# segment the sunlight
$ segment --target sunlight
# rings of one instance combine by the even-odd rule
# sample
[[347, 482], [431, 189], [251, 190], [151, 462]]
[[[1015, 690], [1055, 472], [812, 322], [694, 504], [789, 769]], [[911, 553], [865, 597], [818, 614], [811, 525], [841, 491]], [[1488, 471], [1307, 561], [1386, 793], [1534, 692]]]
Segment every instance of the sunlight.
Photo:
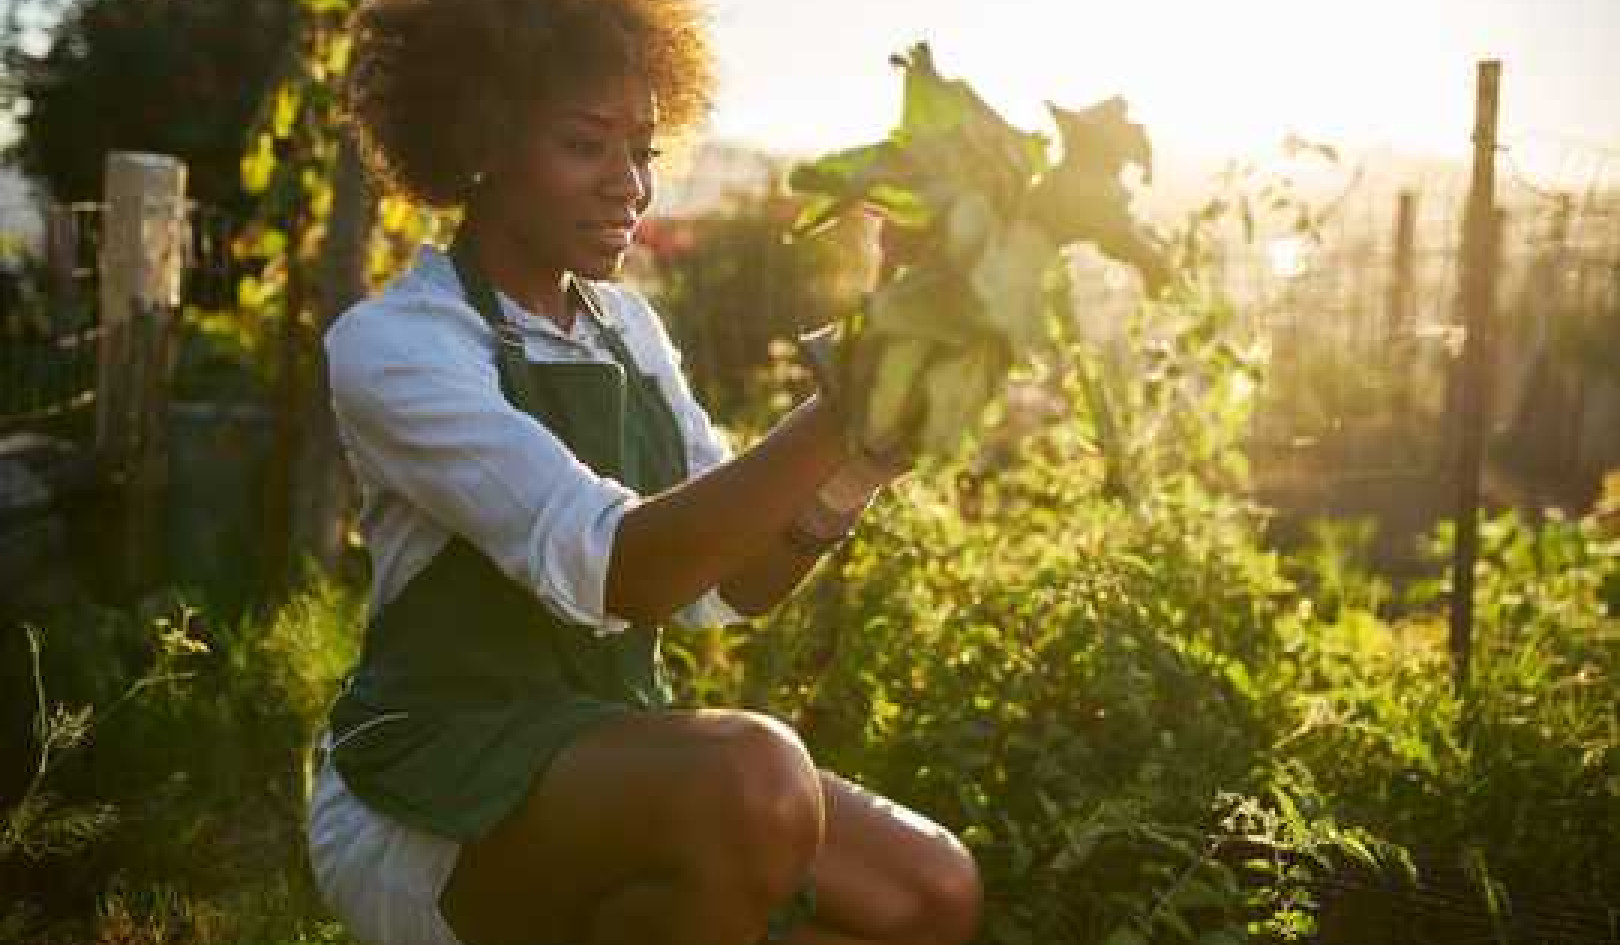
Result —
[[[1461, 152], [1466, 142], [1466, 112], [1458, 108], [1449, 123], [1435, 120], [1450, 98], [1466, 104], [1468, 76], [1466, 56], [1455, 57], [1463, 68], [1454, 77], [1425, 64], [1445, 59], [1444, 48], [1416, 57], [1416, 37], [1429, 44], [1444, 26], [1432, 9], [1395, 12], [1392, 0], [1369, 0], [1355, 8], [1256, 0], [1209, 4], [1156, 0], [1102, 7], [1040, 0], [1022, 17], [945, 32], [957, 48], [961, 74], [973, 77], [1016, 118], [1042, 121], [1038, 106], [1044, 95], [1080, 104], [1118, 93], [1125, 96], [1158, 141], [1206, 154], [1252, 153], [1271, 148], [1289, 131], [1327, 140], [1390, 141], [1415, 149]], [[1383, 55], [1396, 50], [1415, 53], [1396, 68]]]
[[1304, 238], [1296, 235], [1272, 240], [1266, 245], [1266, 253], [1269, 267], [1273, 275], [1286, 279], [1296, 278], [1308, 272], [1311, 250], [1310, 242]]
[[[1620, 139], [1620, 113], [1604, 107], [1604, 90], [1620, 79], [1601, 38], [1620, 29], [1620, 5], [1604, 0], [1570, 0], [1555, 18], [1520, 0], [1437, 0], [1427, 3], [1369, 0], [1356, 4], [1303, 4], [1272, 0], [1234, 0], [1221, 4], [1168, 0], [1103, 5], [1031, 0], [992, 7], [963, 0], [893, 0], [854, 8], [853, 0], [760, 4], [747, 0], [717, 0], [725, 74], [715, 132], [781, 149], [814, 152], [883, 136], [894, 121], [899, 91], [885, 58], [922, 38], [930, 41], [944, 70], [967, 79], [1010, 120], [1033, 129], [1050, 129], [1043, 101], [1081, 106], [1118, 93], [1125, 96], [1164, 154], [1220, 158], [1269, 151], [1289, 132], [1355, 149], [1384, 148], [1410, 154], [1456, 158], [1467, 155], [1474, 62], [1497, 55], [1507, 63], [1503, 113], [1505, 130], [1579, 129], [1600, 141]], [[783, 69], [789, 47], [816, 49], [815, 69]]]

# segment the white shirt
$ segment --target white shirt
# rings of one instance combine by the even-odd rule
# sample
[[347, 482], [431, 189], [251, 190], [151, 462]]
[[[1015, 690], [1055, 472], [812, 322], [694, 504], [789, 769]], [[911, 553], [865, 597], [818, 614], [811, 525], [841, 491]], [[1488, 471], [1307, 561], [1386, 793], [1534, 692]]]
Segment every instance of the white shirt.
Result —
[[[560, 617], [603, 633], [622, 631], [629, 623], [605, 610], [607, 568], [618, 521], [641, 497], [621, 483], [592, 472], [546, 427], [508, 402], [500, 390], [494, 332], [464, 296], [448, 254], [424, 243], [411, 266], [374, 297], [352, 306], [335, 320], [324, 337], [338, 435], [363, 496], [359, 526], [374, 563], [369, 615], [375, 616], [446, 544], [454, 533], [462, 536]], [[637, 291], [609, 282], [592, 282], [609, 318], [621, 324], [623, 341], [642, 372], [652, 373], [680, 423], [689, 473], [694, 476], [731, 458], [730, 445], [695, 399], [679, 369], [680, 357], [657, 315]], [[592, 319], [581, 314], [566, 333], [550, 319], [527, 312], [503, 293], [497, 293], [505, 317], [519, 325], [530, 361], [613, 361]], [[743, 618], [712, 589], [673, 616], [678, 625], [694, 627], [739, 623]]]

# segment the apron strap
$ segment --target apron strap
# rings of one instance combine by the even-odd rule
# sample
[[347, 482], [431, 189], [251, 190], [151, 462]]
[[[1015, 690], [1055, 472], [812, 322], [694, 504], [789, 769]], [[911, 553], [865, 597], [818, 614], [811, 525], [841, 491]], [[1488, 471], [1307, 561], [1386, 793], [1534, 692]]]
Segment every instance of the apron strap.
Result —
[[[532, 409], [538, 402], [527, 367], [529, 363], [522, 334], [514, 322], [505, 317], [496, 292], [477, 264], [472, 238], [465, 228], [459, 228], [449, 251], [459, 279], [469, 300], [490, 325], [497, 337], [501, 376], [509, 397], [527, 409]], [[678, 444], [684, 442], [672, 408], [652, 376], [641, 371], [622, 336], [622, 330], [615, 320], [609, 318], [598, 294], [587, 281], [569, 273], [569, 287], [576, 294], [589, 318], [594, 322], [611, 355], [628, 377], [630, 396], [641, 401], [642, 405], [669, 419]], [[685, 448], [677, 448], [672, 457], [666, 449], [659, 449], [683, 479], [686, 473]]]
[[507, 395], [521, 409], [532, 412], [539, 403], [526, 367], [527, 358], [524, 340], [516, 325], [504, 316], [495, 290], [476, 265], [471, 240], [464, 230], [459, 230], [449, 252], [466, 297], [491, 327], [497, 338], [498, 373]]
[[613, 354], [625, 368], [630, 380], [630, 397], [640, 397], [644, 408], [666, 419], [671, 425], [671, 434], [676, 438], [672, 444], [658, 438], [655, 443], [669, 468], [676, 470], [677, 479], [684, 479], [688, 472], [684, 441], [679, 422], [669, 402], [657, 385], [656, 378], [651, 374], [640, 371], [622, 336], [622, 330], [617, 322], [607, 317], [594, 287], [585, 280], [571, 276], [571, 284], [577, 289], [586, 309], [595, 321], [602, 337]]
[[[464, 230], [459, 230], [449, 252], [467, 297], [491, 326], [501, 344], [501, 353], [506, 356], [515, 356], [519, 365], [527, 361], [523, 338], [517, 326], [503, 315], [497, 294], [476, 263], [472, 240]], [[583, 308], [600, 333], [613, 357], [627, 373], [644, 385], [649, 377], [640, 371], [622, 336], [622, 329], [604, 314], [604, 307], [594, 288], [587, 282], [568, 273], [570, 288], [583, 304]]]

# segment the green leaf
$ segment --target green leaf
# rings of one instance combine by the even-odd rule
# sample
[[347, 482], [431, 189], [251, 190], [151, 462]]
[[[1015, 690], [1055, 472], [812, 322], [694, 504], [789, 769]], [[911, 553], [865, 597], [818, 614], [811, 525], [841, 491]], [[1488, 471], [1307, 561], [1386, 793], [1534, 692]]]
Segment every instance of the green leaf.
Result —
[[992, 237], [997, 223], [997, 214], [991, 201], [982, 194], [974, 192], [962, 195], [952, 204], [946, 219], [947, 249], [954, 260], [968, 265], [981, 255]]
[[1174, 909], [1160, 909], [1156, 914], [1157, 922], [1173, 931], [1176, 935], [1185, 940], [1191, 940], [1196, 936], [1187, 920]]
[[299, 111], [299, 93], [296, 86], [288, 84], [281, 87], [275, 92], [273, 114], [271, 125], [273, 134], [276, 138], [285, 139], [290, 137]]
[[1012, 127], [962, 80], [946, 80], [938, 72], [927, 44], [920, 44], [894, 62], [906, 68], [903, 117], [890, 140], [904, 149], [914, 189], [937, 205], [944, 205], [961, 190], [979, 190], [1006, 215], [1017, 213], [1034, 177], [1047, 167], [1045, 137]]
[[968, 285], [952, 270], [938, 266], [908, 268], [873, 292], [868, 304], [870, 332], [895, 338], [925, 338], [948, 344], [964, 344], [982, 337], [975, 326], [974, 297]]
[[1221, 907], [1227, 905], [1232, 901], [1230, 897], [1214, 885], [1198, 879], [1190, 879], [1181, 885], [1169, 902], [1176, 908], [1183, 909]]
[[915, 385], [936, 346], [931, 340], [917, 338], [898, 338], [884, 342], [878, 357], [867, 404], [863, 435], [865, 445], [881, 450], [895, 443], [903, 433], [903, 425], [915, 395]]
[[1148, 945], [1148, 939], [1140, 931], [1129, 925], [1118, 927], [1104, 939], [1103, 945]]
[[927, 407], [921, 438], [923, 448], [938, 454], [949, 453], [957, 447], [965, 432], [975, 427], [984, 410], [995, 396], [1006, 371], [1006, 363], [995, 342], [974, 344], [954, 356], [935, 361], [928, 369], [924, 382]]
[[274, 148], [274, 138], [269, 134], [261, 134], [256, 136], [253, 146], [242, 158], [240, 166], [243, 188], [249, 193], [255, 195], [262, 194], [268, 187], [277, 163]]
[[881, 177], [887, 165], [894, 158], [894, 149], [887, 141], [876, 144], [848, 149], [828, 154], [810, 162], [795, 165], [789, 174], [788, 182], [792, 189], [846, 198], [864, 195], [875, 178]]
[[1058, 248], [1045, 231], [1030, 221], [1017, 220], [996, 234], [972, 270], [970, 280], [984, 324], [1008, 338], [1017, 353], [1023, 354], [1034, 350], [1044, 337], [1045, 325], [1042, 317], [1046, 303], [1044, 280], [1046, 273], [1058, 258]]
[[1162, 251], [1131, 213], [1129, 193], [1120, 178], [1127, 164], [1141, 167], [1145, 179], [1151, 176], [1151, 148], [1142, 126], [1128, 121], [1125, 100], [1116, 97], [1085, 109], [1069, 110], [1048, 103], [1063, 142], [1062, 160], [1041, 178], [1031, 198], [1032, 211], [1059, 245], [1089, 240], [1107, 255], [1138, 268], [1152, 293], [1169, 280], [1169, 270]]

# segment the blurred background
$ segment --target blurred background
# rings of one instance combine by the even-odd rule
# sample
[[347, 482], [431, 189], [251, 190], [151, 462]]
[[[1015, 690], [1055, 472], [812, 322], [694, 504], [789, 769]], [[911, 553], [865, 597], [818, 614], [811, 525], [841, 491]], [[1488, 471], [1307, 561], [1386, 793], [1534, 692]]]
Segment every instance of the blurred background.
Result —
[[[1620, 4], [1609, 0], [1365, 0], [1359, 4], [1162, 0], [1095, 6], [1047, 0], [716, 0], [710, 9], [722, 84], [713, 118], [668, 167], [625, 274], [666, 319], [699, 397], [742, 447], [811, 388], [789, 340], [846, 313], [860, 233], [787, 240], [804, 200], [785, 185], [795, 162], [884, 137], [900, 115], [901, 81], [888, 58], [919, 40], [1014, 124], [1057, 138], [1046, 109], [1124, 96], [1155, 145], [1152, 172], [1130, 178], [1137, 205], [1201, 297], [1147, 306], [1135, 274], [1082, 247], [1066, 256], [1077, 312], [1067, 373], [1022, 377], [965, 451], [891, 498], [795, 603], [756, 627], [695, 634], [671, 645], [690, 701], [755, 707], [793, 718], [817, 753], [964, 831], [985, 863], [993, 894], [983, 942], [1620, 942], [1620, 717], [1615, 716], [1620, 475]], [[0, 763], [0, 941], [347, 942], [310, 891], [298, 837], [306, 749], [363, 624], [368, 562], [354, 527], [357, 497], [334, 438], [319, 337], [334, 316], [398, 272], [421, 239], [443, 239], [450, 222], [369, 190], [334, 116], [352, 0], [3, 0], [0, 9]], [[1477, 435], [1480, 537], [1470, 686], [1448, 631], [1461, 453]], [[1495, 242], [1481, 250], [1468, 207], [1482, 154], [1490, 157]], [[1502, 63], [1493, 141], [1476, 139], [1482, 60]], [[1462, 371], [1471, 329], [1480, 369]]]

